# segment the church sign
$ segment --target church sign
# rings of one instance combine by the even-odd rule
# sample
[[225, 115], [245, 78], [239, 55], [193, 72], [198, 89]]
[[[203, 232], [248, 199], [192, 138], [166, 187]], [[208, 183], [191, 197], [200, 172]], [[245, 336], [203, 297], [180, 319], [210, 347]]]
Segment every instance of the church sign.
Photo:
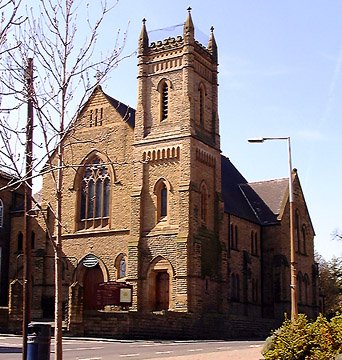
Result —
[[132, 306], [132, 300], [133, 286], [129, 284], [120, 282], [110, 281], [111, 282], [106, 282], [98, 284], [97, 295], [97, 305], [98, 309], [102, 309], [105, 306], [109, 305], [118, 306], [122, 306], [126, 307], [128, 306]]

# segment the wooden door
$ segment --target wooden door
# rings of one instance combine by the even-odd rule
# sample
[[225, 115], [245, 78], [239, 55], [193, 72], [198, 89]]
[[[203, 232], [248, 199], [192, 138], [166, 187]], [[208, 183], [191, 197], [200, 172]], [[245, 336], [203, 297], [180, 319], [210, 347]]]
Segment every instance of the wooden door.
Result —
[[84, 309], [88, 310], [92, 310], [97, 309], [97, 290], [98, 284], [103, 282], [104, 280], [103, 276], [102, 271], [98, 265], [94, 267], [88, 268], [87, 269], [84, 276], [83, 287], [84, 285], [83, 291], [84, 289], [83, 296], [83, 301]]
[[164, 310], [168, 310], [169, 308], [169, 274], [165, 271], [161, 272], [156, 273], [156, 309], [157, 311]]

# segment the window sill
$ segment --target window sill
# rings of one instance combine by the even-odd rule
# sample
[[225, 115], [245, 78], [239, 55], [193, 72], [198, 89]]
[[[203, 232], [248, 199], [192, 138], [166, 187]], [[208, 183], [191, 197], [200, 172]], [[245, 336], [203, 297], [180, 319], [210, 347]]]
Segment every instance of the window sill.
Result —
[[98, 228], [87, 228], [89, 229], [77, 230], [77, 231], [73, 233], [63, 234], [62, 237], [66, 239], [71, 238], [79, 237], [83, 237], [85, 235], [96, 235], [100, 233], [103, 234], [129, 234], [130, 230], [128, 229], [118, 229]]
[[162, 235], [171, 235], [178, 234], [179, 229], [178, 225], [171, 225], [166, 222], [160, 222], [150, 231], [144, 232], [143, 235], [149, 237], [149, 236]]

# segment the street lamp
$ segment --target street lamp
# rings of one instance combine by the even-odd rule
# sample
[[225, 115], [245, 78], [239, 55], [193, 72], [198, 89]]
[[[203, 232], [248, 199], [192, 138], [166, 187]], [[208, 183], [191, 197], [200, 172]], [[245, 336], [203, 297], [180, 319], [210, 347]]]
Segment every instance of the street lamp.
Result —
[[288, 154], [289, 176], [289, 190], [290, 222], [290, 259], [291, 267], [290, 265], [291, 273], [291, 282], [290, 286], [291, 290], [291, 320], [293, 321], [297, 319], [298, 315], [297, 290], [297, 275], [296, 262], [295, 247], [294, 224], [293, 197], [292, 171], [291, 148], [291, 144], [290, 137], [263, 137], [259, 138], [253, 138], [248, 140], [248, 142], [253, 143], [262, 143], [269, 140], [286, 140], [288, 144]]

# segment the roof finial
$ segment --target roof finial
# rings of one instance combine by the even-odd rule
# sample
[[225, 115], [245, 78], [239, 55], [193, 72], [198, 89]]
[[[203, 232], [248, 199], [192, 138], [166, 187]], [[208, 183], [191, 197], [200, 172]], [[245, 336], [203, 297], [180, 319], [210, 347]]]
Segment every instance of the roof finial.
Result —
[[188, 15], [186, 20], [184, 24], [183, 33], [184, 39], [186, 43], [194, 41], [194, 26], [192, 21], [191, 12], [191, 7], [188, 7]]
[[147, 32], [145, 22], [146, 24], [146, 20], [144, 17], [142, 20], [142, 27], [139, 39], [139, 49], [141, 53], [145, 53], [143, 52], [148, 48], [149, 44], [148, 34]]
[[214, 35], [214, 29], [213, 25], [210, 29], [211, 33], [210, 34], [209, 40], [208, 47], [209, 52], [212, 54], [213, 59], [217, 64], [218, 55], [217, 50], [217, 46], [216, 41]]

